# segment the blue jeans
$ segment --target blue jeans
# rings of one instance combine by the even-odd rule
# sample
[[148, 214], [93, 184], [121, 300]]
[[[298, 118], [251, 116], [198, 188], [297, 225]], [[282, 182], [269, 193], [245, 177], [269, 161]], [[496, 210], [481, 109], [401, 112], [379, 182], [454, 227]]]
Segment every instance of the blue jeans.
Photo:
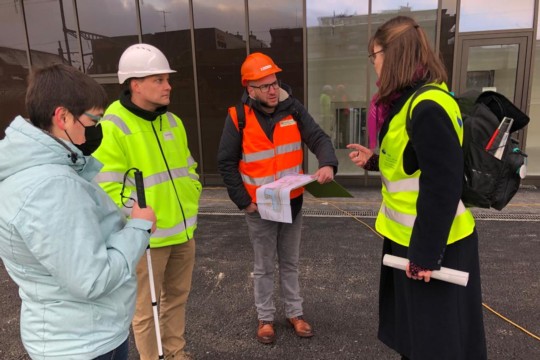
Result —
[[258, 212], [246, 213], [246, 220], [254, 252], [254, 297], [259, 320], [273, 321], [276, 309], [273, 298], [275, 261], [276, 257], [279, 265], [279, 280], [282, 300], [284, 304], [286, 317], [290, 318], [303, 315], [302, 304], [303, 300], [300, 295], [299, 276], [299, 256], [302, 220], [302, 213], [300, 212], [292, 224], [269, 221], [261, 218]]
[[110, 352], [100, 356], [94, 359], [95, 360], [128, 360], [129, 344], [128, 339], [122, 343], [122, 344], [115, 349]]

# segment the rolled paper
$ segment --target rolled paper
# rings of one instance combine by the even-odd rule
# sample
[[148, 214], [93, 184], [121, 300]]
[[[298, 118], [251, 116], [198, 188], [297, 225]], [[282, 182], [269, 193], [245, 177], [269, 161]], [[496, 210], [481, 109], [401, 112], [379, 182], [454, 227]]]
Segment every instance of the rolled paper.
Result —
[[[431, 274], [431, 278], [451, 283], [462, 286], [466, 286], [468, 282], [469, 274], [466, 272], [444, 267], [441, 267], [440, 270], [433, 270]], [[402, 270], [405, 270], [407, 265], [409, 261], [408, 259], [388, 254], [385, 254], [383, 258], [383, 265], [391, 267]]]

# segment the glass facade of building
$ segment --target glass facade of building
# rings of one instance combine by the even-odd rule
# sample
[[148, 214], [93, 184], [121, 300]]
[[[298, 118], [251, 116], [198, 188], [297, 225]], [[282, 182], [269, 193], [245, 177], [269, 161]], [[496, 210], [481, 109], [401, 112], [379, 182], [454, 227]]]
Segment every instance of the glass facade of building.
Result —
[[[239, 101], [243, 90], [240, 83], [240, 65], [248, 53], [257, 51], [269, 54], [283, 70], [278, 78], [292, 87], [294, 96], [300, 99], [315, 119], [331, 137], [340, 161], [339, 177], [346, 183], [367, 184], [379, 181], [377, 174], [366, 173], [348, 161], [346, 145], [352, 142], [368, 144], [367, 108], [376, 89], [376, 76], [368, 59], [367, 45], [370, 37], [383, 22], [399, 14], [411, 16], [423, 27], [448, 68], [451, 80], [449, 85], [458, 95], [472, 89], [477, 90], [495, 89], [510, 98], [531, 117], [531, 124], [517, 135], [529, 156], [527, 182], [540, 185], [540, 113], [540, 38], [538, 26], [540, 0], [515, 0], [510, 10], [502, 0], [418, 0], [413, 2], [393, 1], [388, 2], [341, 0], [330, 5], [326, 0], [277, 0], [270, 3], [262, 0], [102, 0], [85, 1], [65, 0], [0, 0], [0, 135], [16, 114], [26, 115], [24, 104], [26, 79], [31, 68], [57, 63], [67, 63], [91, 75], [104, 86], [112, 103], [123, 88], [117, 82], [116, 74], [119, 57], [125, 48], [134, 43], [143, 42], [155, 45], [164, 52], [176, 73], [171, 76], [173, 91], [169, 110], [181, 117], [187, 129], [190, 148], [199, 165], [202, 180], [207, 185], [221, 184], [216, 162], [217, 149], [227, 109]], [[306, 170], [313, 173], [317, 166], [316, 159], [308, 154]]]

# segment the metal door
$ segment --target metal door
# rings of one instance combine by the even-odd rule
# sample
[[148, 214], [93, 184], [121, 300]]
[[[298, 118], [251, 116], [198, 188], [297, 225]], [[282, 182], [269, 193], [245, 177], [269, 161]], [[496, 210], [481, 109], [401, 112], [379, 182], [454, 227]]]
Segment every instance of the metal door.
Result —
[[[529, 86], [530, 60], [532, 48], [532, 35], [527, 32], [517, 32], [487, 33], [473, 33], [460, 36], [458, 44], [458, 53], [457, 70], [454, 77], [455, 91], [458, 96], [464, 96], [470, 91], [483, 91], [490, 90], [500, 92], [513, 102], [517, 107], [526, 113]], [[520, 131], [517, 137], [523, 145], [524, 133]]]

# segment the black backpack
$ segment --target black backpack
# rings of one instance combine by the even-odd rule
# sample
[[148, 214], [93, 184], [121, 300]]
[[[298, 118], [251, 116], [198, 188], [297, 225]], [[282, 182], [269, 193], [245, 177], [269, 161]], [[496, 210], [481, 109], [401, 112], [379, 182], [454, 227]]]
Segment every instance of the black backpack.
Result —
[[[521, 178], [525, 176], [525, 170], [524, 166], [527, 155], [521, 151], [518, 141], [510, 135], [524, 127], [529, 123], [529, 117], [516, 107], [513, 103], [500, 93], [490, 91], [486, 91], [476, 96], [465, 96], [458, 98], [438, 87], [431, 85], [427, 85], [414, 92], [407, 111], [406, 126], [408, 135], [412, 140], [411, 108], [415, 98], [425, 91], [434, 90], [443, 91], [456, 100], [462, 113], [464, 131], [463, 138], [464, 172], [462, 200], [467, 207], [491, 208], [502, 210], [508, 203], [519, 189]], [[513, 119], [509, 132], [508, 140], [498, 153], [499, 158], [495, 157], [495, 150], [485, 150], [505, 117]]]

